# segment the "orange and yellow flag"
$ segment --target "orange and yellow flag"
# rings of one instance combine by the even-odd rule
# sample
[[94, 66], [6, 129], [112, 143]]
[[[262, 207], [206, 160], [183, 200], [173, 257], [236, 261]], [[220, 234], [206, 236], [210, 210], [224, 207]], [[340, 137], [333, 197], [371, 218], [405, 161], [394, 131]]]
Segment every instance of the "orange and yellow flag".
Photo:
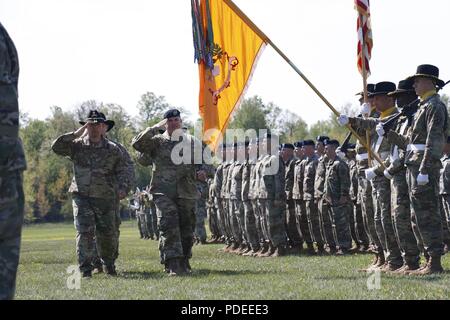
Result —
[[212, 149], [216, 148], [231, 118], [233, 111], [239, 107], [256, 65], [259, 56], [265, 46], [267, 39], [242, 13], [231, 0], [191, 0], [192, 8], [194, 46], [195, 50], [195, 59], [199, 64], [200, 85], [199, 104], [199, 111], [203, 121], [204, 140]]

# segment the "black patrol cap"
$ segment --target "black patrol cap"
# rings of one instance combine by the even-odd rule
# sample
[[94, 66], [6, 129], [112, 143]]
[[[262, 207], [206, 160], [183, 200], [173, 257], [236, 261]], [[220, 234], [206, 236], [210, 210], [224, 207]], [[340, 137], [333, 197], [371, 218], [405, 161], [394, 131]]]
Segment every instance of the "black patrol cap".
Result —
[[281, 145], [281, 148], [284, 149], [290, 149], [294, 150], [294, 145], [290, 143], [285, 143]]
[[174, 117], [179, 117], [181, 113], [180, 112], [179, 110], [175, 109], [171, 109], [167, 111], [164, 114], [164, 119], [166, 119]]
[[374, 90], [369, 95], [369, 97], [374, 97], [378, 95], [387, 95], [388, 93], [396, 91], [396, 84], [392, 82], [387, 81], [383, 81], [376, 84]]
[[304, 140], [303, 142], [303, 146], [315, 146], [315, 144], [313, 140]]
[[332, 145], [336, 147], [339, 147], [340, 143], [339, 144], [338, 140], [332, 139], [328, 139], [330, 140], [326, 140], [324, 144], [327, 146], [328, 145]]
[[298, 141], [294, 143], [294, 147], [297, 148], [301, 148], [303, 145], [303, 141]]
[[111, 130], [114, 126], [115, 122], [111, 120], [107, 120], [105, 114], [96, 110], [90, 110], [87, 117], [85, 121], [79, 121], [80, 125], [84, 125], [87, 123], [105, 123], [108, 127], [107, 132]]

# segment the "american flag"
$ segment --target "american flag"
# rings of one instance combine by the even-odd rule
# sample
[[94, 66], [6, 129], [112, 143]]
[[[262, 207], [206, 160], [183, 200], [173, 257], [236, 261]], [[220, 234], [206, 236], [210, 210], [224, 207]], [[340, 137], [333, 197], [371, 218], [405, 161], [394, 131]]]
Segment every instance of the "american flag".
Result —
[[369, 61], [371, 58], [371, 53], [373, 45], [371, 26], [370, 17], [370, 0], [355, 0], [355, 8], [358, 13], [357, 25], [358, 39], [357, 53], [358, 57], [358, 61], [357, 63], [359, 72], [363, 75], [363, 60], [365, 64], [366, 77], [370, 74], [370, 70]]

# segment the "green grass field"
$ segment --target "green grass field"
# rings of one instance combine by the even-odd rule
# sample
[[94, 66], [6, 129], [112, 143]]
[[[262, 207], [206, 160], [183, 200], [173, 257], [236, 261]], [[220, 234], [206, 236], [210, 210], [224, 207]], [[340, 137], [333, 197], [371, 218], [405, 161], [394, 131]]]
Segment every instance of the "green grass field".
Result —
[[[217, 252], [223, 245], [203, 245], [195, 246], [192, 262], [193, 275], [181, 277], [168, 277], [162, 270], [162, 266], [159, 262], [158, 245], [156, 241], [139, 239], [136, 222], [126, 222], [121, 226], [120, 254], [117, 264], [118, 276], [114, 278], [101, 274], [87, 280], [82, 280], [80, 290], [67, 289], [67, 268], [71, 265], [76, 265], [75, 246], [75, 231], [72, 224], [50, 224], [25, 227], [23, 233], [21, 255], [21, 262], [19, 267], [16, 299], [236, 299], [240, 300], [251, 299], [450, 299], [450, 272], [443, 275], [422, 277], [400, 276], [381, 274], [379, 289], [369, 290], [367, 284], [369, 275], [356, 270], [369, 264], [372, 256], [366, 255], [331, 257], [292, 256], [277, 258], [261, 258], [245, 257]], [[445, 269], [450, 270], [450, 255], [446, 255], [443, 260]]]

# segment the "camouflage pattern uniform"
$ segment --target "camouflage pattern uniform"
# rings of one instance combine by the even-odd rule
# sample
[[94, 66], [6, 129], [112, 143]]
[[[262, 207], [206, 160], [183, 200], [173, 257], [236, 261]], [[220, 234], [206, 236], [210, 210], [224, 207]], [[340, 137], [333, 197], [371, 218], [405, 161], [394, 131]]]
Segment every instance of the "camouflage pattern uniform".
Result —
[[365, 230], [362, 212], [361, 204], [361, 200], [359, 196], [358, 171], [357, 163], [355, 159], [351, 159], [349, 162], [350, 174], [351, 182], [350, 193], [350, 197], [353, 204], [353, 213], [350, 214], [350, 223], [353, 224], [353, 227], [357, 243], [367, 249], [369, 245], [369, 239]]
[[[284, 214], [286, 197], [284, 180], [285, 176], [285, 169], [281, 156], [269, 155], [263, 158], [261, 182], [259, 193], [259, 198], [264, 200], [264, 214], [267, 224], [268, 237], [271, 243], [274, 248], [285, 248], [286, 244], [286, 235], [284, 223]], [[274, 172], [274, 168], [278, 168], [278, 172]]]
[[196, 202], [196, 219], [195, 236], [197, 240], [202, 243], [205, 243], [207, 237], [205, 225], [205, 220], [207, 217], [206, 200], [208, 193], [208, 186], [207, 182], [197, 181], [197, 189], [199, 196]]
[[254, 211], [254, 207], [252, 202], [255, 200], [255, 194], [251, 184], [255, 185], [252, 180], [252, 174], [254, 174], [256, 161], [252, 160], [246, 160], [243, 165], [242, 178], [242, 191], [241, 196], [244, 208], [245, 224], [244, 229], [248, 242], [254, 254], [256, 252], [260, 249], [260, 239], [258, 231], [258, 224], [257, 215]]
[[132, 146], [138, 151], [145, 154], [149, 154], [153, 162], [153, 173], [149, 191], [153, 196], [153, 200], [157, 210], [157, 214], [160, 239], [159, 245], [161, 264], [169, 264], [169, 260], [188, 262], [192, 255], [193, 235], [195, 227], [195, 204], [198, 196], [196, 188], [196, 174], [198, 167], [194, 164], [174, 164], [171, 157], [172, 150], [180, 144], [193, 151], [195, 142], [193, 137], [186, 134], [182, 136], [182, 142], [172, 138], [167, 132], [160, 134], [158, 128], [148, 128], [133, 138]]
[[[372, 188], [374, 192], [374, 201], [375, 215], [374, 215], [376, 231], [386, 255], [385, 258], [390, 268], [394, 269], [403, 266], [403, 261], [399, 245], [397, 241], [391, 212], [391, 181], [383, 175], [384, 169], [382, 165], [374, 161], [374, 168], [377, 175], [372, 181]], [[386, 117], [375, 119], [350, 118], [350, 122], [353, 127], [358, 129], [361, 135], [365, 130], [369, 130], [374, 138], [372, 148], [380, 156], [387, 168], [390, 160], [389, 156], [391, 148], [391, 144], [388, 139], [376, 136], [375, 127], [382, 120], [388, 120], [388, 117], [396, 115], [398, 111], [394, 106], [390, 112], [386, 111]]]
[[69, 191], [73, 197], [73, 206], [74, 222], [77, 233], [77, 255], [81, 273], [91, 271], [97, 255], [96, 249], [103, 265], [109, 268], [114, 268], [114, 263], [118, 255], [118, 194], [119, 190], [129, 193], [130, 185], [129, 177], [134, 168], [129, 166], [124, 150], [115, 143], [104, 138], [97, 144], [91, 144], [88, 136], [79, 138], [72, 133], [67, 133], [57, 138], [52, 145], [53, 151], [58, 155], [68, 157], [74, 164], [74, 176]]
[[250, 173], [251, 175], [250, 180], [249, 193], [249, 197], [251, 201], [255, 217], [256, 228], [260, 245], [263, 248], [266, 243], [267, 237], [266, 227], [265, 227], [263, 215], [261, 202], [264, 201], [259, 198], [259, 192], [261, 180], [261, 169], [263, 156], [262, 155], [258, 157], [258, 159], [254, 160], [255, 163], [252, 168]]
[[232, 167], [229, 184], [230, 188], [230, 202], [231, 206], [230, 215], [230, 224], [232, 228], [234, 240], [240, 245], [246, 244], [245, 225], [245, 216], [244, 207], [242, 201], [242, 181], [243, 163], [236, 160]]
[[324, 193], [324, 186], [326, 178], [326, 171], [328, 159], [326, 155], [322, 155], [319, 159], [316, 170], [316, 174], [314, 187], [315, 193], [315, 201], [317, 202], [319, 211], [319, 215], [321, 223], [322, 234], [331, 251], [334, 251], [336, 248], [336, 244], [335, 239], [333, 234], [333, 230], [332, 221], [329, 214], [330, 208], [329, 204], [323, 199]]
[[233, 163], [230, 161], [226, 161], [223, 166], [223, 173], [221, 193], [222, 198], [223, 210], [224, 226], [226, 231], [227, 241], [229, 243], [234, 243], [235, 239], [234, 239], [231, 226], [229, 217], [230, 211], [230, 206], [229, 189], [228, 189], [232, 166]]
[[315, 180], [316, 172], [319, 161], [317, 156], [313, 155], [312, 157], [309, 157], [303, 160], [303, 165], [304, 170], [303, 177], [303, 198], [305, 202], [306, 209], [308, 221], [309, 229], [312, 239], [318, 246], [319, 250], [323, 250], [324, 242], [321, 229], [318, 207], [317, 204], [314, 200], [315, 192]]
[[440, 187], [441, 207], [442, 207], [441, 216], [443, 211], [443, 241], [447, 246], [448, 249], [450, 246], [450, 238], [449, 234], [450, 222], [450, 155], [446, 154], [441, 160], [443, 168], [440, 175], [440, 184], [439, 182]]
[[[405, 156], [405, 151], [399, 148], [395, 145], [391, 145], [390, 164], [387, 169], [388, 173], [393, 177], [391, 181], [392, 197], [393, 218], [396, 235], [403, 256], [404, 264], [414, 269], [418, 267], [420, 255], [418, 240], [420, 240], [420, 236], [418, 233], [416, 222], [411, 218], [410, 201], [408, 191], [408, 186], [406, 176], [406, 168], [404, 164]], [[400, 134], [405, 134], [408, 127], [409, 117], [401, 116], [396, 125], [393, 129]]]
[[295, 173], [296, 161], [294, 157], [293, 157], [285, 163], [285, 183], [286, 201], [285, 228], [287, 232], [288, 240], [288, 244], [293, 248], [299, 248], [302, 246], [303, 240], [300, 233], [297, 228], [297, 220], [295, 210], [295, 200], [293, 199], [294, 177]]
[[[348, 206], [349, 208], [350, 175], [348, 165], [343, 160], [337, 157], [333, 160], [329, 160], [327, 164], [323, 198], [329, 205], [329, 215], [332, 222], [335, 239], [340, 249], [344, 251], [350, 249], [352, 240], [351, 238], [349, 221], [348, 217], [349, 211]], [[345, 198], [344, 202], [340, 201]]]
[[306, 206], [305, 202], [303, 199], [303, 182], [304, 178], [303, 176], [304, 172], [303, 163], [301, 159], [295, 161], [294, 176], [292, 191], [292, 198], [294, 202], [295, 207], [296, 223], [297, 231], [300, 237], [300, 247], [303, 248], [303, 242], [305, 242], [310, 249], [313, 245], [313, 240], [309, 229], [308, 222]]
[[[384, 264], [384, 258], [383, 247], [376, 231], [374, 215], [375, 213], [374, 206], [374, 202], [372, 186], [371, 182], [366, 179], [365, 174], [365, 170], [369, 168], [368, 151], [358, 139], [356, 146], [356, 159], [358, 174], [358, 195], [361, 206], [364, 226], [370, 242], [373, 248], [382, 258], [380, 264]], [[374, 108], [370, 114], [370, 118], [378, 118], [379, 114]], [[363, 137], [366, 137], [366, 131], [358, 131], [358, 134]], [[378, 138], [374, 135], [368, 138], [372, 141]]]
[[267, 244], [268, 246], [269, 240], [269, 234], [268, 227], [265, 210], [267, 199], [262, 197], [261, 196], [261, 191], [263, 187], [263, 168], [266, 155], [261, 155], [258, 159], [255, 165], [255, 178], [254, 180], [255, 184], [254, 191], [255, 189], [256, 206], [254, 205], [254, 209], [257, 214], [257, 220], [259, 220], [259, 224], [261, 232], [261, 245], [263, 249], [268, 249]]
[[217, 209], [217, 221], [221, 236], [223, 236], [224, 240], [228, 242], [228, 235], [226, 231], [225, 224], [225, 211], [223, 201], [222, 191], [223, 181], [223, 175], [224, 163], [221, 163], [217, 168], [215, 174], [213, 183], [214, 187], [215, 200]]
[[208, 179], [208, 194], [206, 202], [207, 214], [208, 222], [211, 233], [211, 240], [218, 240], [221, 235], [220, 229], [218, 223], [218, 214], [216, 204], [217, 199], [216, 198], [214, 179]]
[[[446, 108], [440, 99], [439, 95], [435, 93], [419, 103], [419, 108], [415, 115], [411, 126], [405, 135], [401, 135], [394, 131], [388, 131], [388, 138], [401, 148], [406, 150], [405, 161], [407, 168], [407, 179], [410, 196], [412, 216], [415, 216], [420, 235], [422, 239], [425, 251], [432, 259], [439, 260], [443, 252], [442, 221], [439, 205], [439, 177], [440, 169], [442, 165], [440, 160], [447, 135], [448, 116]], [[425, 185], [418, 185], [417, 178], [419, 173], [428, 174], [429, 182]]]
[[22, 227], [24, 211], [24, 201], [22, 172], [26, 169], [26, 162], [21, 140], [18, 135], [19, 129], [18, 87], [19, 66], [17, 53], [13, 43], [3, 26], [0, 23], [0, 300], [13, 299], [15, 292], [17, 270], [19, 259]]

